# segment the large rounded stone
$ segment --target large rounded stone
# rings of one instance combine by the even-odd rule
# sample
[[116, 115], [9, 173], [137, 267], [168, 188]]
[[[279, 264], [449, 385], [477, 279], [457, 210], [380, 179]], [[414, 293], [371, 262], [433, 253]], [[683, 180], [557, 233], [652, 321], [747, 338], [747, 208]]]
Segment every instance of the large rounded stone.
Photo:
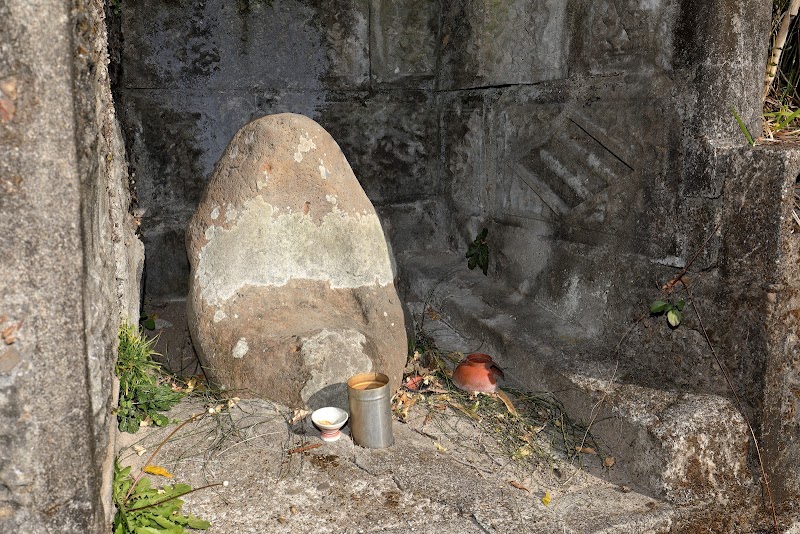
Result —
[[378, 218], [335, 140], [314, 121], [301, 115], [282, 114], [264, 117], [246, 125], [235, 135], [218, 163], [187, 232], [187, 246], [191, 267], [190, 293], [188, 307], [190, 330], [206, 374], [218, 385], [237, 390], [239, 396], [260, 396], [294, 407], [347, 406], [345, 380], [358, 372], [377, 371], [388, 374], [393, 389], [399, 388], [407, 347], [403, 311], [394, 284], [393, 261]]

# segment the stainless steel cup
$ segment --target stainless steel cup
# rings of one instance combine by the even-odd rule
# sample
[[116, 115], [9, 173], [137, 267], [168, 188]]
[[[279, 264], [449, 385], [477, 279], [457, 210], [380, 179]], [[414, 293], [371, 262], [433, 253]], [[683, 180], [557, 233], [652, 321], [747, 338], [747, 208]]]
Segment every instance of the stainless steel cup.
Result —
[[372, 372], [358, 374], [350, 378], [347, 383], [348, 396], [350, 412], [350, 423], [351, 435], [355, 443], [363, 447], [372, 448], [384, 448], [393, 444], [392, 421], [390, 402], [389, 377], [385, 374]]

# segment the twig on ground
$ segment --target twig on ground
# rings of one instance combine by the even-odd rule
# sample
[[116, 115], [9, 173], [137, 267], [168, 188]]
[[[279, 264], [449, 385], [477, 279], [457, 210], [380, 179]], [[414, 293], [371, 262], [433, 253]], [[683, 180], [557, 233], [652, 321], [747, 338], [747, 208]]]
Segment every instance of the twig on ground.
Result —
[[316, 443], [312, 444], [305, 444], [301, 446], [290, 449], [287, 452], [288, 455], [304, 452], [318, 448], [323, 445], [320, 443]]

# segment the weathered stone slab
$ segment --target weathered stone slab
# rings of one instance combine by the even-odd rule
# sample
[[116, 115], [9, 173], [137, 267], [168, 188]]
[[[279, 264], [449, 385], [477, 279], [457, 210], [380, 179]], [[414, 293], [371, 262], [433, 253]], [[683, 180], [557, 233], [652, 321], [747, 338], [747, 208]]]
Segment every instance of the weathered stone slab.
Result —
[[532, 2], [517, 0], [470, 0], [465, 2], [450, 0], [442, 2], [442, 10], [440, 82], [443, 88], [450, 89], [507, 84], [531, 83], [566, 78], [570, 41], [566, 2], [555, 0]]
[[403, 312], [394, 287], [393, 259], [376, 214], [335, 141], [315, 121], [299, 115], [284, 114], [265, 117], [247, 124], [236, 134], [223, 155], [187, 231], [187, 245], [192, 271], [188, 309], [190, 329], [202, 363], [213, 382], [246, 395], [262, 396], [294, 406], [346, 405], [345, 380], [354, 373], [375, 370], [388, 374], [393, 388], [398, 387], [405, 362], [406, 342]]
[[207, 2], [186, 4], [155, 0], [146, 0], [125, 5], [123, 20], [125, 56], [131, 67], [124, 70], [124, 86], [132, 88], [190, 87], [217, 90], [230, 90], [271, 87], [302, 90], [359, 86], [367, 82], [369, 69], [368, 36], [368, 0], [338, 0], [334, 2], [276, 2], [211, 0]]
[[654, 0], [643, 2], [636, 0], [601, 0], [588, 3], [588, 12], [585, 18], [580, 32], [585, 56], [583, 59], [589, 74], [610, 74], [641, 69], [650, 70], [670, 70], [671, 63], [674, 20], [678, 12], [677, 3], [669, 0]]
[[399, 94], [379, 94], [359, 102], [351, 98], [328, 102], [319, 108], [318, 122], [334, 135], [340, 144], [369, 198], [376, 206], [386, 204], [433, 197], [439, 192], [441, 186], [437, 182], [435, 157], [437, 153], [435, 101], [429, 95], [421, 91], [407, 91]]
[[430, 83], [435, 74], [436, 60], [436, 39], [438, 31], [439, 3], [423, 0], [411, 3], [406, 0], [371, 0], [371, 18], [370, 53], [372, 81], [397, 85]]

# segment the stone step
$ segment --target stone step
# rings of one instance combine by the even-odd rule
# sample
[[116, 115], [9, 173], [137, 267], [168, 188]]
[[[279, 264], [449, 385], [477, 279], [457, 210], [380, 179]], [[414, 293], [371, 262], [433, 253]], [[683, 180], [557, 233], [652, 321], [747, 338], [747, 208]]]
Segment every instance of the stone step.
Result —
[[587, 341], [585, 332], [549, 312], [541, 305], [476, 271], [467, 270], [465, 259], [455, 253], [426, 251], [424, 255], [405, 254], [398, 257], [402, 294], [406, 300], [432, 306], [442, 319], [436, 323], [426, 317], [423, 326], [429, 334], [440, 340], [442, 350], [491, 353], [506, 371], [507, 384], [528, 390], [553, 392], [574, 420], [591, 423], [591, 433], [600, 440], [615, 461], [611, 469], [603, 467], [598, 458], [588, 468], [603, 478], [677, 505], [734, 505], [745, 501], [754, 489], [752, 474], [748, 467], [749, 433], [743, 417], [728, 399], [715, 395], [686, 393], [621, 382], [617, 377], [625, 376], [626, 362], [613, 359], [614, 348]]

